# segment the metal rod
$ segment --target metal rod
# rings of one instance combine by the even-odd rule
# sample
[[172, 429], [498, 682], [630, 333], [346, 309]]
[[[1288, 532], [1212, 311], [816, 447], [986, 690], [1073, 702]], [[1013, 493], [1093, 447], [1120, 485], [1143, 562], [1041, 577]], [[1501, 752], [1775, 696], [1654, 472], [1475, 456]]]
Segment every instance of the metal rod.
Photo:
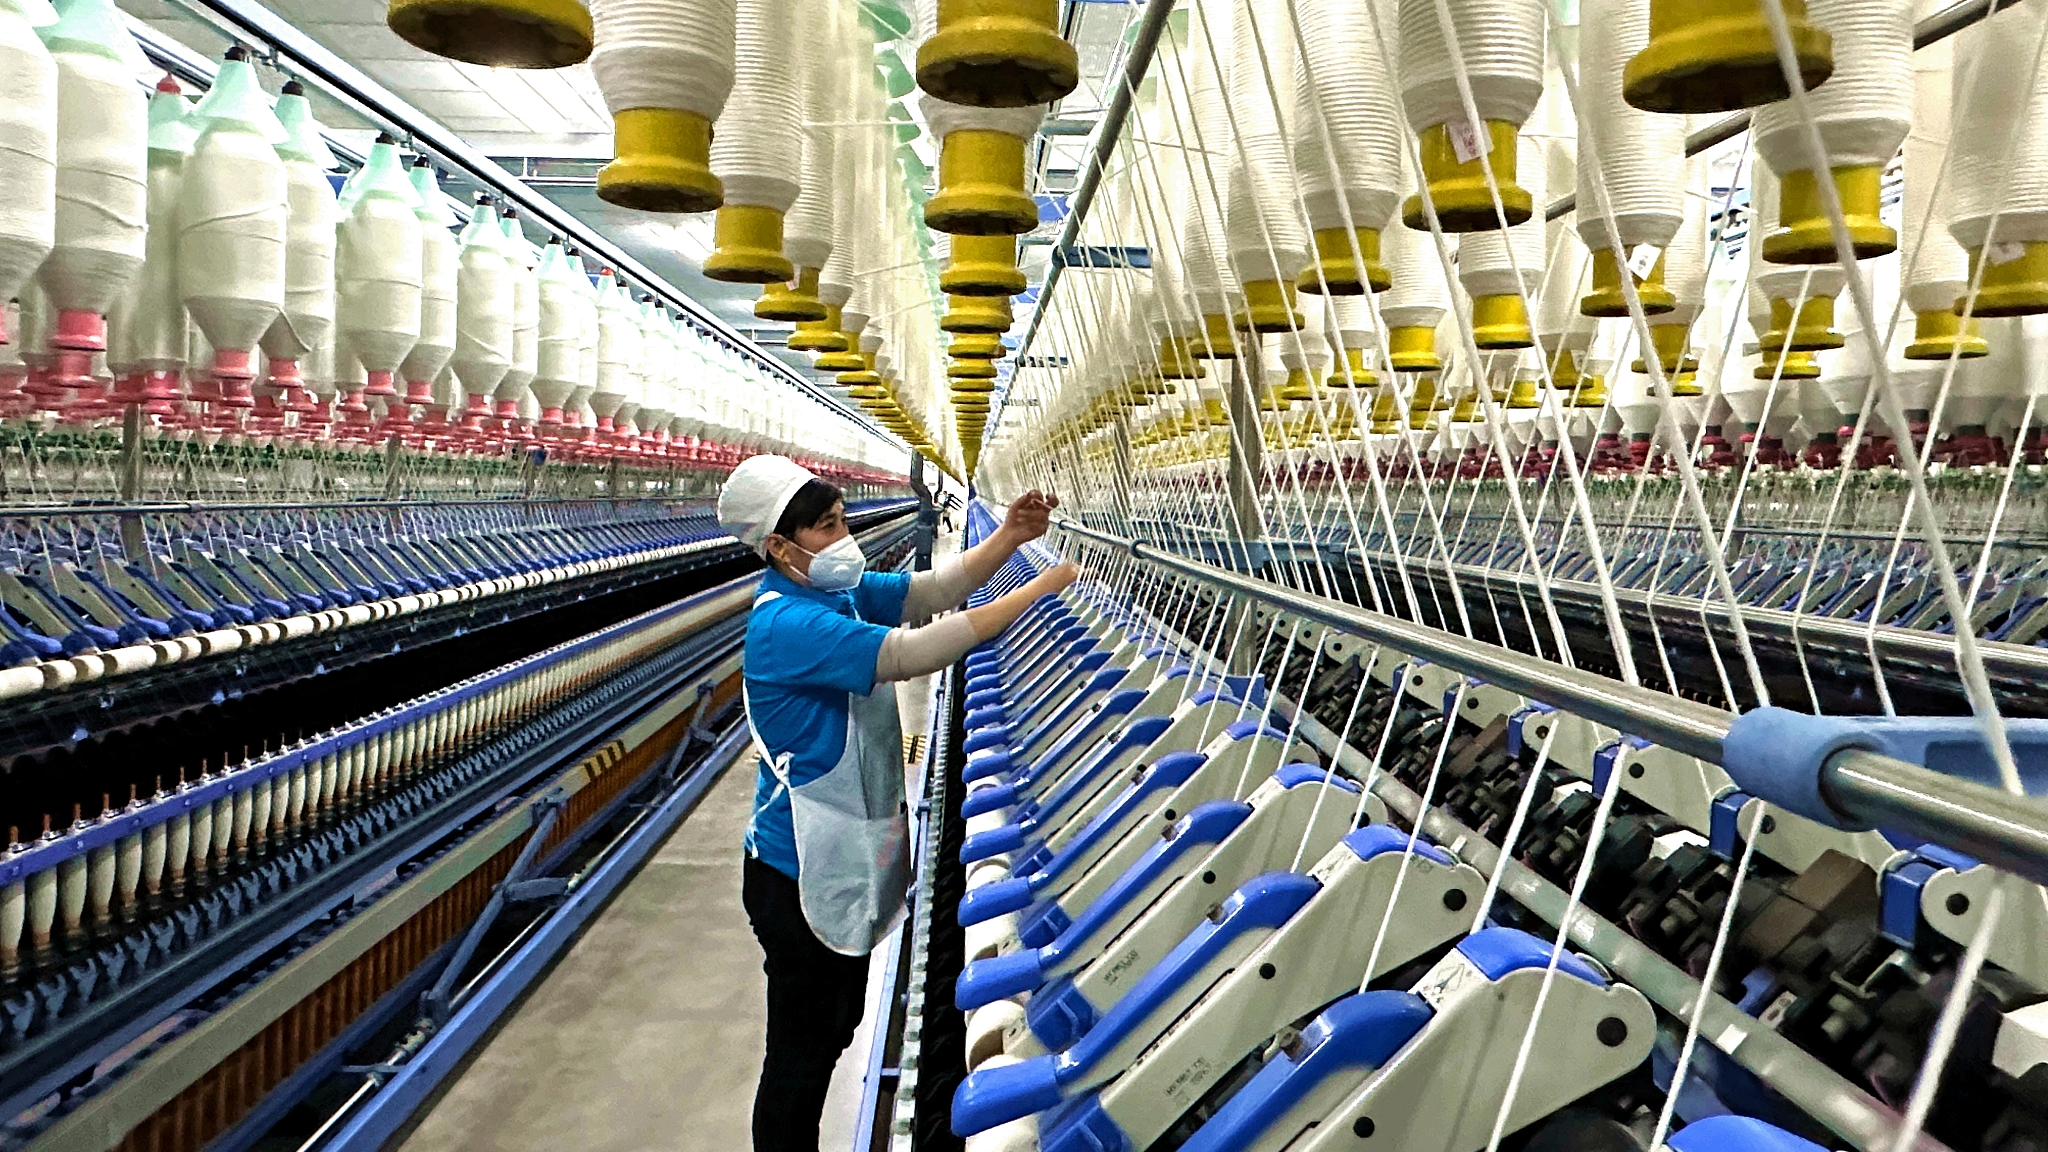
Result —
[[1830, 803], [1847, 818], [1866, 825], [1907, 832], [1961, 852], [2039, 884], [2048, 885], [2048, 805], [2018, 798], [1997, 788], [1868, 752], [1852, 750], [1835, 755], [1822, 769], [1823, 790]]
[[[1919, 50], [1939, 42], [1988, 17], [1992, 12], [2016, 5], [2020, 0], [1962, 0], [1918, 22], [1915, 27], [1913, 48]], [[1687, 136], [1685, 155], [1690, 158], [1749, 129], [1753, 112], [1743, 111], [1731, 115]], [[1546, 208], [1545, 221], [1555, 220], [1575, 210], [1577, 197], [1573, 193], [1554, 201]]]
[[229, 38], [267, 46], [278, 63], [356, 109], [369, 121], [393, 132], [417, 151], [430, 155], [517, 206], [525, 216], [538, 221], [619, 270], [736, 347], [748, 349], [762, 365], [784, 377], [803, 394], [880, 439], [897, 440], [868, 418], [761, 348], [742, 333], [628, 254], [604, 235], [471, 146], [466, 141], [255, 0], [175, 0], [179, 6], [213, 25]]
[[[1120, 140], [1135, 94], [1154, 56], [1160, 38], [1175, 7], [1177, 0], [1148, 0], [1124, 62], [1123, 72], [1095, 129], [1095, 145], [1069, 203], [1069, 208], [1056, 247], [1067, 248], [1076, 244], [1110, 158]], [[1054, 260], [1039, 291], [1032, 315], [1018, 350], [1020, 364], [1042, 321], [1050, 295], [1062, 272], [1062, 266]], [[991, 428], [999, 423], [1008, 398], [1007, 383], [988, 423]]]

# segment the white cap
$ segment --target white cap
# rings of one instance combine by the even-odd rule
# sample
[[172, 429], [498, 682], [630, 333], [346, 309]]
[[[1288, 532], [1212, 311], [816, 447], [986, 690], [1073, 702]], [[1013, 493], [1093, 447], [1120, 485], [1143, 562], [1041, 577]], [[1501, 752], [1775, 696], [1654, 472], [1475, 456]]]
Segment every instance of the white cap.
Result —
[[748, 457], [734, 469], [721, 489], [717, 503], [717, 517], [721, 527], [758, 555], [765, 555], [765, 539], [772, 533], [794, 495], [816, 476], [808, 470], [785, 456], [764, 454]]

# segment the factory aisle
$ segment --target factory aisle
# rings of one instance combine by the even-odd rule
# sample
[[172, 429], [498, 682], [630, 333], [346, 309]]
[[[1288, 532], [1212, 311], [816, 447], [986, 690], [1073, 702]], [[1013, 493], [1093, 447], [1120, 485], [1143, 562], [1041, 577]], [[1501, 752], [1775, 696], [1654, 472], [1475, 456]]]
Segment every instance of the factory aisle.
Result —
[[749, 1147], [749, 1114], [763, 1046], [765, 984], [759, 951], [740, 903], [740, 842], [751, 799], [754, 761], [750, 755], [737, 762], [499, 1031], [404, 1142], [405, 1152], [510, 1152], [515, 1149], [576, 1148], [588, 1152], [732, 1152]]

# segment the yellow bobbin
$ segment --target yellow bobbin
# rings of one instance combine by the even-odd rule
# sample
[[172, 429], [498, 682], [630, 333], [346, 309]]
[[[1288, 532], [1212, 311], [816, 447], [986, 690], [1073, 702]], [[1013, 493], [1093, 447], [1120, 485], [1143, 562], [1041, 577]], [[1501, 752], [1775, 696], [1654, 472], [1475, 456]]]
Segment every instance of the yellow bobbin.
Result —
[[1835, 301], [1832, 296], [1807, 298], [1795, 312], [1790, 299], [1771, 299], [1771, 329], [1760, 338], [1759, 348], [1766, 353], [1785, 351], [1817, 351], [1842, 347], [1845, 341], [1842, 335], [1832, 330]]
[[864, 365], [859, 348], [859, 337], [857, 333], [840, 330], [840, 347], [827, 351], [814, 362], [814, 366], [818, 371], [835, 373], [861, 371]]
[[1387, 435], [1399, 432], [1402, 426], [1400, 400], [1397, 392], [1390, 386], [1377, 393], [1371, 414], [1370, 432], [1377, 435]]
[[1449, 421], [1453, 423], [1473, 423], [1482, 419], [1476, 390], [1467, 393], [1457, 399], [1451, 410]]
[[[1592, 292], [1580, 299], [1581, 315], [1607, 318], [1626, 317], [1629, 313], [1621, 288], [1622, 267], [1611, 248], [1603, 247], [1592, 252]], [[1665, 257], [1661, 251], [1648, 275], [1635, 281], [1639, 301], [1646, 316], [1667, 313], [1676, 308], [1676, 299], [1664, 284]]]
[[850, 346], [848, 334], [840, 330], [840, 309], [835, 306], [825, 306], [826, 316], [820, 320], [799, 322], [788, 340], [788, 347], [793, 351], [816, 352], [838, 354], [847, 352]]
[[1199, 379], [1205, 374], [1202, 367], [1190, 354], [1188, 341], [1167, 338], [1161, 340], [1158, 347], [1158, 373], [1164, 380], [1187, 379]]
[[1190, 350], [1194, 356], [1206, 359], [1229, 359], [1235, 355], [1236, 339], [1231, 319], [1227, 314], [1209, 314], [1202, 317], [1202, 334], [1190, 341]]
[[[1420, 133], [1423, 172], [1443, 231], [1450, 232], [1492, 231], [1501, 226], [1498, 212], [1477, 151], [1469, 153], [1471, 159], [1462, 159], [1449, 125], [1439, 124]], [[1488, 157], [1508, 225], [1526, 222], [1534, 211], [1531, 194], [1516, 183], [1518, 126], [1508, 121], [1487, 121], [1480, 142], [1491, 150]], [[1424, 230], [1428, 227], [1420, 195], [1407, 199], [1403, 206], [1403, 220], [1411, 229]]]
[[1983, 270], [1979, 291], [1971, 310], [1974, 316], [2003, 317], [2048, 313], [2048, 242], [2028, 241], [1996, 243], [1971, 251], [1972, 275], [1989, 252], [1990, 262]]
[[1376, 373], [1371, 370], [1366, 361], [1366, 350], [1361, 348], [1346, 348], [1343, 359], [1336, 363], [1325, 382], [1328, 387], [1341, 389], [1375, 386], [1379, 381]]
[[1581, 370], [1575, 354], [1570, 348], [1559, 348], [1550, 360], [1551, 386], [1556, 389], [1565, 390], [1576, 390], [1582, 378]]
[[1290, 370], [1284, 382], [1275, 389], [1275, 394], [1279, 400], [1287, 402], [1310, 400], [1315, 399], [1318, 394], [1315, 385], [1306, 369], [1296, 368]]
[[[1668, 375], [1678, 372], [1690, 362], [1692, 368], [1697, 369], [1697, 359], [1687, 354], [1687, 342], [1689, 335], [1689, 324], [1664, 324], [1650, 326], [1651, 341], [1662, 370]], [[1631, 370], [1638, 373], [1648, 373], [1647, 361], [1639, 355], [1631, 364]]]
[[708, 166], [712, 121], [692, 112], [677, 109], [639, 108], [615, 113], [615, 159], [598, 171], [597, 195], [606, 202], [637, 210], [667, 213], [693, 213], [713, 210], [723, 204], [723, 185]]
[[[1675, 397], [1682, 397], [1703, 395], [1704, 389], [1697, 381], [1698, 360], [1688, 355], [1678, 371], [1670, 380], [1671, 393]], [[1801, 353], [1796, 355], [1810, 357], [1810, 354]]]
[[925, 203], [924, 220], [932, 230], [959, 235], [1014, 235], [1030, 231], [1039, 223], [1036, 202], [1025, 193], [1024, 140], [1000, 131], [981, 129], [958, 129], [946, 135], [941, 145], [938, 192]]
[[1424, 377], [1417, 380], [1410, 398], [1409, 410], [1412, 424], [1421, 425], [1427, 423], [1430, 413], [1443, 410], [1449, 406], [1447, 398], [1441, 395], [1436, 377]]
[[958, 412], [979, 414], [988, 412], [992, 403], [986, 394], [955, 392], [948, 397]]
[[939, 322], [941, 329], [950, 333], [1000, 334], [1011, 326], [1012, 317], [1008, 298], [1001, 297], [948, 295], [949, 307]]
[[1578, 408], [1604, 408], [1609, 400], [1605, 377], [1584, 375], [1571, 400], [1571, 406]]
[[1472, 316], [1475, 342], [1480, 349], [1495, 350], [1526, 348], [1535, 344], [1524, 299], [1518, 294], [1475, 296], [1472, 302]]
[[875, 355], [871, 353], [859, 353], [862, 368], [856, 370], [841, 372], [835, 378], [837, 385], [844, 387], [872, 386], [880, 387], [883, 382], [881, 377], [875, 370]]
[[[1763, 239], [1762, 259], [1775, 264], [1830, 264], [1839, 260], [1830, 223], [1821, 198], [1816, 172], [1808, 170], [1784, 173], [1780, 187], [1780, 230]], [[1888, 255], [1897, 249], [1897, 233], [1879, 218], [1882, 167], [1876, 166], [1852, 166], [1832, 169], [1831, 173], [1857, 258], [1868, 259]]]
[[1909, 360], [1947, 360], [1953, 356], [1960, 359], [1978, 358], [1988, 355], [1989, 345], [1982, 335], [1975, 314], [1966, 321], [1951, 310], [1933, 310], [1915, 313], [1915, 338], [1905, 351], [1904, 357]]
[[[1623, 96], [1630, 105], [1647, 111], [1665, 113], [1715, 113], [1757, 107], [1787, 98], [1790, 94], [1775, 47], [1771, 25], [1761, 5], [1772, 0], [1650, 0], [1650, 42], [1623, 69]], [[1832, 42], [1830, 34], [1807, 21], [1805, 0], [1781, 0], [1803, 86], [1809, 90], [1823, 83], [1832, 73]]]
[[1389, 331], [1389, 363], [1397, 372], [1432, 372], [1442, 369], [1442, 363], [1435, 349], [1435, 329], [1431, 327], [1409, 326], [1394, 326]]
[[983, 333], [964, 333], [953, 336], [947, 349], [952, 357], [988, 360], [999, 359], [1006, 351], [999, 335]]
[[1078, 57], [1075, 48], [1058, 33], [1058, 0], [937, 0], [936, 33], [920, 45], [916, 59], [917, 82], [923, 90], [945, 101], [974, 107], [1005, 108], [1048, 103], [1071, 93], [1078, 83]]
[[1239, 318], [1240, 324], [1262, 334], [1298, 331], [1304, 319], [1294, 309], [1297, 296], [1295, 283], [1274, 280], [1244, 282], [1245, 311]]
[[1510, 409], [1533, 409], [1541, 406], [1538, 394], [1538, 381], [1532, 380], [1516, 379], [1511, 384], [1508, 398], [1505, 406]]
[[1296, 285], [1300, 291], [1320, 294], [1326, 287], [1333, 295], [1355, 295], [1386, 290], [1391, 284], [1391, 273], [1381, 262], [1381, 235], [1379, 229], [1365, 228], [1346, 229], [1340, 227], [1317, 230], [1314, 234], [1317, 264], [1297, 277]]
[[[848, 389], [848, 395], [850, 399], [872, 403], [887, 401], [890, 407], [894, 406], [893, 398], [878, 376], [870, 371], [843, 373], [838, 376], [837, 383]], [[855, 376], [875, 376], [873, 380], [849, 380]]]
[[1013, 296], [1026, 290], [1026, 279], [1017, 266], [1015, 238], [1010, 233], [987, 235], [961, 235], [953, 237], [948, 265], [941, 273], [939, 283], [942, 291], [964, 295], [991, 296]]
[[[776, 321], [797, 322], [799, 326], [828, 320], [836, 310], [828, 308], [817, 296], [819, 270], [815, 268], [799, 268], [793, 281], [765, 284], [761, 298], [754, 305], [753, 313], [757, 318]], [[789, 347], [798, 348], [793, 337]], [[835, 320], [831, 325], [836, 332], [837, 325]]]
[[704, 260], [703, 273], [708, 279], [724, 282], [764, 284], [786, 284], [797, 275], [794, 266], [782, 255], [783, 233], [783, 213], [775, 208], [725, 203], [717, 211], [714, 224], [714, 251]]
[[585, 61], [594, 47], [593, 25], [588, 9], [576, 0], [391, 0], [387, 9], [387, 26], [401, 38], [424, 51], [467, 63], [491, 67], [562, 69]]
[[[1794, 351], [1781, 355], [1767, 352], [1763, 354], [1761, 362], [1752, 374], [1754, 379], [1769, 380], [1775, 377], [1787, 380], [1819, 379], [1821, 370], [1817, 357], [1810, 351]], [[1695, 381], [1692, 393], [1680, 393], [1674, 386], [1674, 395], [1689, 394], [1699, 394], [1700, 388]]]
[[954, 381], [977, 380], [992, 380], [998, 375], [993, 361], [977, 359], [955, 359], [947, 365], [946, 374], [949, 379]]

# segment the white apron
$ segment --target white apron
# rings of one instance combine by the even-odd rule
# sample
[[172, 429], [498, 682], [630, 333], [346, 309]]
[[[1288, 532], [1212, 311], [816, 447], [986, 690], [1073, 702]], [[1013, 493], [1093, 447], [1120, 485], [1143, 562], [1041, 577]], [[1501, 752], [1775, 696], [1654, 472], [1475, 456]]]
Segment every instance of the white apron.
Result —
[[[848, 721], [844, 750], [834, 766], [814, 780], [792, 787], [788, 772], [792, 753], [771, 757], [753, 718], [743, 679], [743, 696], [750, 732], [778, 784], [762, 808], [784, 792], [789, 793], [798, 864], [800, 905], [816, 937], [834, 952], [851, 956], [867, 955], [903, 918], [910, 868], [900, 720], [893, 684], [877, 684], [868, 695], [848, 694]], [[778, 594], [770, 592], [756, 598], [755, 605]]]

